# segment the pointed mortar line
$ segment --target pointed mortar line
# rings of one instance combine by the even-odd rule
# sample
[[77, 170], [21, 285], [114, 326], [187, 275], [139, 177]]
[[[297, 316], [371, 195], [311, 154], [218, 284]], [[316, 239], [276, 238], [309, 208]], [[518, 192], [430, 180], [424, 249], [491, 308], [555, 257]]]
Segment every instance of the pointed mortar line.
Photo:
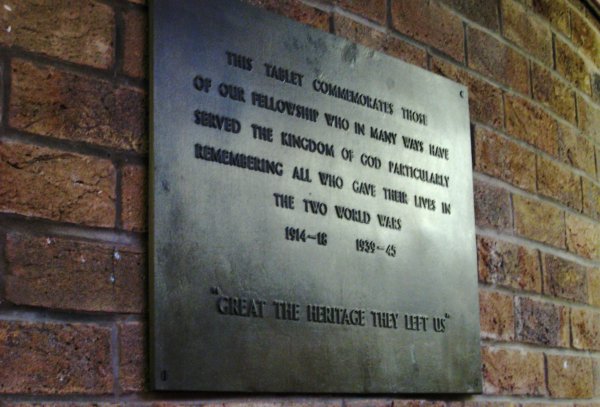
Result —
[[112, 327], [115, 323], [124, 322], [146, 322], [146, 316], [141, 314], [136, 314], [87, 312], [68, 310], [52, 309], [30, 306], [22, 306], [5, 303], [0, 305], [0, 321], [41, 323], [60, 324], [93, 324], [106, 327]]
[[108, 229], [54, 221], [40, 218], [33, 218], [21, 215], [0, 212], [0, 231], [6, 233], [13, 232], [37, 236], [41, 236], [60, 237], [70, 239], [78, 239], [84, 241], [104, 243], [135, 248], [141, 250], [145, 250], [147, 245], [147, 235], [144, 233], [138, 233], [115, 229]]
[[148, 89], [149, 83], [148, 79], [138, 79], [116, 73], [110, 69], [102, 69], [67, 61], [54, 57], [30, 51], [18, 46], [14, 46], [8, 47], [0, 44], [0, 54], [4, 55], [4, 58], [15, 59], [19, 59], [45, 66], [51, 67], [77, 75], [91, 77], [109, 82], [116, 86], [123, 86], [133, 88], [146, 92]]

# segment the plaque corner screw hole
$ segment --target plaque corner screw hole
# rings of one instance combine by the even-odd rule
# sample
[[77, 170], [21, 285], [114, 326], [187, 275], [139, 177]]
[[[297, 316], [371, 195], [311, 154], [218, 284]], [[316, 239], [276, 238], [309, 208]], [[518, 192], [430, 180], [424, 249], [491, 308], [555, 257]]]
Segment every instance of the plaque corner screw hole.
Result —
[[160, 378], [162, 381], [166, 381], [167, 379], [167, 372], [166, 370], [162, 370], [160, 374]]
[[459, 93], [460, 97], [463, 98], [465, 97], [464, 91], [461, 90]]

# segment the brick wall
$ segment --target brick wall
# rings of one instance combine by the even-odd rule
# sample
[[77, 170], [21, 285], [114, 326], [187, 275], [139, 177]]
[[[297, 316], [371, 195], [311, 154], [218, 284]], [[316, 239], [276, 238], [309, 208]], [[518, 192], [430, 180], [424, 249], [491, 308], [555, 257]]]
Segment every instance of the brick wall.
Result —
[[277, 406], [284, 405], [381, 406], [451, 405], [530, 406], [553, 404], [577, 407], [600, 405], [600, 22], [577, 0], [250, 0], [257, 5], [383, 52], [469, 86], [474, 168], [484, 394], [476, 397], [407, 400], [384, 397], [235, 396], [229, 395], [151, 393], [146, 386], [146, 178], [148, 154], [147, 137], [147, 6], [144, 0], [3, 0], [0, 11], [0, 405], [88, 405], [93, 403], [186, 404]]

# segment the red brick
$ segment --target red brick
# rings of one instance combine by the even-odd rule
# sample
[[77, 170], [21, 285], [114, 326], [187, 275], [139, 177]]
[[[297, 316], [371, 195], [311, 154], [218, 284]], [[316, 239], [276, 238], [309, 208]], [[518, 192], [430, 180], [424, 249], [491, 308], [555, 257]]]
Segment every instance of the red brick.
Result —
[[145, 12], [137, 9], [129, 9], [123, 13], [124, 26], [123, 43], [123, 72], [127, 75], [138, 78], [143, 78], [147, 76], [148, 47], [148, 37], [147, 16]]
[[344, 403], [342, 400], [329, 398], [324, 400], [318, 400], [312, 399], [305, 401], [301, 399], [297, 401], [286, 401], [282, 403], [282, 407], [310, 407], [314, 405], [316, 407], [343, 407]]
[[547, 113], [542, 109], [525, 99], [518, 97], [509, 95], [505, 95], [505, 104], [506, 128], [507, 132], [553, 156], [557, 156], [558, 150], [558, 133], [556, 121]]
[[584, 309], [573, 309], [571, 312], [571, 327], [573, 339], [573, 347], [577, 349], [588, 350], [600, 350], [600, 312]]
[[535, 63], [532, 63], [532, 83], [533, 97], [557, 113], [565, 119], [575, 124], [576, 118], [575, 93], [571, 89], [549, 70]]
[[477, 71], [522, 93], [529, 94], [529, 71], [527, 59], [516, 51], [485, 32], [476, 29], [471, 27], [467, 27], [468, 55], [468, 65]]
[[125, 392], [139, 392], [145, 390], [145, 374], [147, 366], [146, 355], [146, 328], [142, 323], [136, 322], [119, 323], [119, 382], [121, 390]]
[[471, 119], [497, 128], [502, 128], [504, 124], [504, 117], [502, 95], [501, 90], [488, 83], [473, 76], [457, 66], [436, 57], [431, 57], [431, 71], [467, 86], [469, 90], [469, 107]]
[[598, 72], [593, 72], [592, 71], [591, 76], [592, 98], [596, 104], [600, 104], [600, 73]]
[[515, 313], [516, 317], [515, 336], [518, 341], [556, 347], [569, 347], [569, 316], [568, 309], [565, 307], [539, 301], [524, 297], [517, 297], [515, 301]]
[[556, 70], [565, 78], [587, 94], [591, 94], [591, 85], [589, 72], [585, 62], [578, 54], [577, 51], [572, 48], [559, 38], [555, 37], [556, 66]]
[[8, 271], [5, 283], [6, 299], [15, 304], [67, 310], [115, 312], [134, 312], [139, 313], [144, 310], [145, 296], [145, 255], [139, 250], [112, 244], [86, 242], [63, 238], [47, 237], [35, 237], [14, 233], [7, 235], [6, 252]]
[[437, 0], [392, 0], [391, 10], [393, 28], [403, 34], [434, 47], [459, 61], [464, 61], [464, 32], [462, 22], [459, 17], [440, 5]]
[[567, 125], [558, 124], [558, 158], [563, 162], [581, 170], [587, 173], [595, 178], [596, 170], [594, 152], [594, 145], [587, 139]]
[[0, 44], [17, 47], [34, 52], [80, 64], [88, 65], [99, 68], [110, 68], [113, 64], [114, 52], [113, 35], [115, 22], [112, 8], [97, 1], [87, 0], [40, 0], [36, 1], [17, 1], [0, 9], [0, 24], [3, 28], [0, 32]]
[[[522, 407], [549, 407], [556, 406], [558, 405], [551, 402], [545, 402], [531, 403], [527, 402], [527, 403], [520, 404], [517, 406]], [[563, 407], [575, 407], [573, 403], [561, 403], [560, 406]]]
[[592, 97], [596, 104], [600, 104], [600, 74], [592, 71], [591, 76]]
[[513, 195], [513, 199], [515, 231], [519, 235], [560, 248], [565, 248], [565, 215], [563, 211], [550, 205], [540, 201], [534, 201], [518, 195]]
[[[577, 98], [578, 116], [579, 126], [584, 134], [592, 140], [598, 145], [600, 145], [600, 107], [595, 106], [592, 104], [585, 101], [582, 97], [578, 96]], [[597, 160], [599, 157], [597, 154]]]
[[594, 380], [594, 396], [596, 396], [600, 395], [600, 359], [594, 358], [592, 361], [593, 372]]
[[516, 143], [491, 131], [477, 127], [475, 133], [475, 169], [494, 177], [503, 180], [523, 189], [534, 192], [536, 188], [536, 166], [532, 165], [535, 161], [536, 157], [534, 153], [525, 149]]
[[[69, 401], [61, 401], [63, 402], [55, 401], [51, 402], [47, 401], [39, 402], [41, 401], [29, 402], [15, 402], [9, 401], [5, 404], [0, 404], [4, 407], [121, 407], [122, 404], [107, 402], [101, 402], [93, 401], [95, 402]], [[140, 404], [136, 403], [135, 407], [159, 407], [159, 404], [154, 403], [150, 404]], [[164, 407], [175, 407], [175, 404], [165, 404]]]
[[596, 176], [599, 181], [600, 181], [600, 146], [596, 146], [595, 148], [596, 166]]
[[302, 23], [324, 31], [329, 31], [330, 23], [330, 18], [329, 14], [316, 8], [305, 5], [298, 0], [242, 0], [247, 3], [287, 17]]
[[552, 35], [549, 27], [531, 16], [527, 11], [524, 6], [512, 0], [500, 0], [501, 6], [501, 14], [503, 19], [502, 30], [505, 37], [519, 46], [548, 66], [552, 66]]
[[346, 17], [334, 14], [334, 26], [336, 34], [349, 40], [365, 46], [385, 53], [396, 58], [402, 59], [406, 62], [425, 68], [427, 63], [427, 53], [422, 49], [413, 46], [399, 39], [356, 22]]
[[486, 291], [479, 290], [479, 298], [481, 337], [489, 339], [509, 341], [514, 339], [514, 319], [513, 300], [512, 296], [496, 292]]
[[384, 26], [386, 22], [386, 0], [334, 0], [335, 4], [352, 12], [379, 23]]
[[152, 407], [182, 407], [186, 406], [191, 407], [283, 407], [283, 403], [275, 400], [254, 401], [254, 400], [228, 398], [228, 399], [204, 403], [206, 402], [184, 402], [166, 401], [156, 402], [152, 404]]
[[15, 60], [12, 64], [11, 98], [9, 108], [9, 125], [13, 128], [44, 136], [94, 144], [105, 147], [138, 152], [146, 152], [145, 123], [146, 113], [145, 98], [142, 92], [126, 87], [116, 87], [108, 82], [64, 71], [51, 67], [39, 66], [20, 60]]
[[[479, 400], [466, 400], [463, 404], [464, 407], [519, 407], [522, 405], [511, 402], [506, 401], [502, 402], [496, 401], [488, 401], [484, 399]], [[528, 403], [527, 407], [532, 407]]]
[[542, 353], [537, 353], [504, 349], [498, 349], [487, 347], [482, 347], [482, 366], [484, 382], [483, 390], [485, 394], [526, 395], [544, 395], [546, 392], [544, 378], [544, 362]]
[[595, 269], [588, 269], [588, 295], [589, 293], [588, 303], [596, 307], [600, 307], [600, 267]]
[[507, 191], [494, 187], [479, 181], [475, 180], [474, 185], [475, 215], [476, 224], [480, 227], [487, 227], [499, 230], [509, 230], [512, 224], [510, 209], [510, 197]]
[[146, 168], [141, 166], [133, 165], [125, 165], [122, 170], [121, 192], [122, 196], [122, 212], [121, 217], [122, 227], [127, 230], [138, 231], [143, 231], [147, 230], [147, 185]]
[[492, 30], [498, 31], [499, 29], [498, 0], [441, 0], [457, 11], [465, 16], [469, 19], [474, 21]]
[[[0, 67], [0, 92], [3, 96], [7, 91], [9, 84], [5, 83], [4, 76], [4, 72], [7, 72], [8, 68], [3, 65], [1, 66]], [[4, 105], [4, 100], [0, 100], [0, 109], [3, 109]], [[6, 125], [5, 120], [4, 118], [0, 118], [0, 124], [5, 125]]]
[[546, 355], [547, 360], [548, 380], [548, 389], [551, 397], [556, 398], [589, 398], [593, 396], [593, 379], [592, 362], [591, 358], [554, 355]]
[[478, 259], [478, 272], [480, 281], [489, 284], [520, 290], [537, 292], [541, 292], [542, 288], [542, 281], [540, 264], [538, 251], [515, 245], [511, 243], [499, 241], [490, 238], [478, 237], [477, 241]]
[[582, 209], [582, 198], [581, 181], [580, 177], [567, 169], [551, 161], [538, 155], [536, 160], [537, 172], [537, 181], [538, 193], [554, 199], [563, 204], [579, 211]]
[[563, 0], [532, 0], [532, 6], [535, 12], [547, 19], [553, 26], [567, 36], [570, 36], [571, 29], [570, 28], [570, 16], [569, 9], [566, 2]]
[[600, 223], [591, 221], [587, 218], [567, 213], [565, 218], [566, 224], [566, 245], [568, 250], [586, 258], [593, 259], [600, 259], [600, 235]]
[[[106, 403], [90, 402], [64, 402], [50, 402], [46, 401], [40, 402], [39, 401], [33, 402], [13, 402], [12, 400], [0, 405], [3, 407], [119, 407], [120, 405], [112, 403], [104, 402]], [[138, 407], [142, 407], [141, 403]]]
[[447, 407], [445, 406], [452, 407], [459, 407], [457, 406], [453, 406], [449, 405], [452, 403], [447, 403], [443, 401], [427, 400], [423, 400], [425, 401], [421, 401], [420, 405], [423, 407]]
[[600, 21], [596, 18], [594, 18], [594, 16], [590, 11], [589, 7], [585, 7], [585, 10], [583, 14], [587, 21], [591, 23], [595, 28], [596, 30], [600, 32]]
[[587, 268], [561, 258], [547, 254], [543, 254], [544, 283], [544, 293], [548, 295], [584, 303], [588, 301]]
[[590, 22], [594, 17], [588, 16], [588, 18], [583, 18], [578, 12], [572, 12], [571, 15], [572, 39], [573, 43], [579, 47], [588, 57], [590, 57], [596, 66], [600, 68], [600, 33], [594, 28]]
[[104, 227], [113, 227], [115, 220], [115, 171], [110, 161], [58, 150], [11, 142], [0, 142], [0, 211], [44, 218], [52, 220]]
[[393, 402], [392, 407], [420, 407], [423, 402], [422, 400], [411, 400], [402, 399], [398, 400], [393, 400]]
[[578, 10], [582, 12], [585, 12], [586, 8], [585, 2], [582, 0], [569, 0], [569, 5], [573, 6], [573, 8]]
[[263, 400], [259, 401], [249, 400], [243, 400], [239, 401], [234, 399], [229, 399], [223, 403], [207, 404], [202, 403], [201, 405], [204, 407], [283, 407], [283, 403], [275, 400]]
[[600, 186], [599, 186], [586, 178], [582, 178], [583, 194], [583, 213], [599, 221], [600, 221]]
[[0, 393], [57, 394], [104, 394], [112, 392], [113, 384], [110, 351], [110, 328], [91, 324], [34, 323], [10, 321], [0, 321]]

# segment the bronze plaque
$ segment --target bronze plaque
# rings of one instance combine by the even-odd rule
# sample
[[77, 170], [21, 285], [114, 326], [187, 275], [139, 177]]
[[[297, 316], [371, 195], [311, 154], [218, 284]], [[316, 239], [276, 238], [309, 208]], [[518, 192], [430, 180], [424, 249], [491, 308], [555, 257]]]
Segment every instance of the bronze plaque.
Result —
[[233, 0], [155, 0], [152, 5], [151, 147], [151, 374], [155, 389], [252, 392], [333, 393], [472, 393], [481, 391], [478, 299], [468, 101], [467, 88], [396, 59]]

